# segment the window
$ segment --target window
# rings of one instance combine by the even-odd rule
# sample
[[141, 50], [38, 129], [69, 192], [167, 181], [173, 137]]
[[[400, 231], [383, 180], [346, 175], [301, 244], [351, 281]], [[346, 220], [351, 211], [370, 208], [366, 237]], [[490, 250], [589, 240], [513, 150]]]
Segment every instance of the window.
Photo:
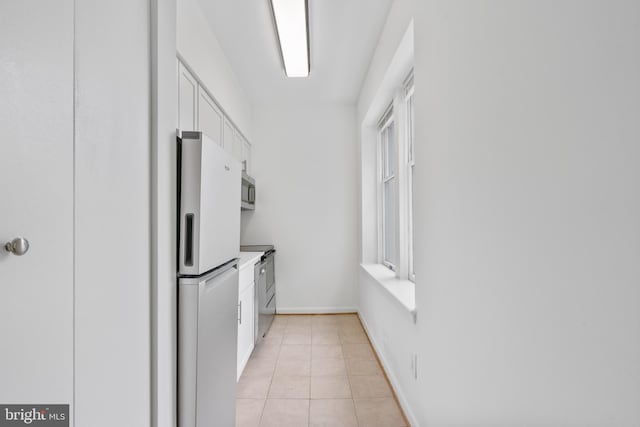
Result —
[[415, 162], [414, 155], [414, 92], [412, 75], [405, 80], [402, 90], [398, 91], [392, 102], [378, 122], [378, 244], [379, 262], [394, 271], [400, 279], [415, 280], [413, 257], [413, 191]]
[[397, 152], [395, 140], [395, 125], [392, 113], [386, 119], [383, 124], [380, 131], [380, 161], [382, 204], [381, 208], [382, 242], [382, 263], [394, 271], [396, 269], [397, 259], [397, 243], [396, 239], [397, 223], [397, 183], [396, 174]]

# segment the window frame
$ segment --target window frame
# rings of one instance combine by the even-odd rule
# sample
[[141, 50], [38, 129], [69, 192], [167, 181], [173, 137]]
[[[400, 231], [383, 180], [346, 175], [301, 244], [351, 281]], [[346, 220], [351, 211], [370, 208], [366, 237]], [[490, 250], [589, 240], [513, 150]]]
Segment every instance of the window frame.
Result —
[[408, 266], [407, 271], [407, 276], [410, 281], [415, 282], [414, 243], [414, 191], [415, 151], [415, 100], [414, 95], [415, 91], [412, 72], [407, 79], [405, 86], [405, 121], [406, 127], [405, 138], [407, 158], [406, 157], [407, 197], [407, 242], [408, 246], [407, 259]]
[[[413, 198], [415, 162], [415, 102], [412, 70], [398, 88], [377, 123], [377, 169], [376, 173], [377, 201], [377, 217], [378, 263], [395, 272], [396, 278], [415, 282], [414, 241], [414, 202]], [[392, 233], [387, 228], [388, 208], [393, 210], [394, 220]], [[387, 258], [390, 242], [392, 238], [394, 247], [391, 258]], [[387, 192], [393, 193], [393, 202], [388, 199]], [[389, 140], [393, 142], [393, 152], [389, 151]]]
[[[386, 197], [385, 184], [391, 180], [395, 180], [396, 190], [396, 196], [392, 206], [396, 211], [396, 219], [398, 216], [398, 202], [397, 198], [398, 184], [397, 157], [398, 143], [396, 118], [391, 104], [385, 111], [379, 123], [378, 136], [378, 190], [379, 198], [378, 211], [379, 259], [381, 264], [395, 272], [397, 271], [397, 267], [398, 259], [396, 259], [396, 264], [386, 259], [387, 246], [386, 235]], [[396, 164], [393, 165], [393, 173], [388, 175], [388, 136], [390, 132], [395, 143], [396, 159]], [[396, 258], [398, 258], [398, 252], [397, 235], [398, 231], [397, 226], [394, 234]]]

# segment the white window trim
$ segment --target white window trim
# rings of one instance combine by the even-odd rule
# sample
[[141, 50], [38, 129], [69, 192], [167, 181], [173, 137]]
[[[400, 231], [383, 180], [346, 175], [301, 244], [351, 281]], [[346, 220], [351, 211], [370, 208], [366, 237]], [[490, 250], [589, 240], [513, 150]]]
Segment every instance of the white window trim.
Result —
[[413, 171], [415, 167], [415, 135], [413, 129], [413, 119], [409, 107], [409, 103], [412, 102], [411, 110], [414, 112], [415, 107], [413, 77], [413, 72], [411, 72], [405, 83], [405, 106], [407, 112], [405, 121], [406, 127], [406, 138], [407, 155], [406, 159], [407, 187], [408, 191], [407, 200], [407, 216], [408, 220], [407, 235], [407, 242], [408, 246], [407, 259], [408, 265], [407, 276], [410, 281], [415, 282], [414, 245], [414, 226], [413, 203]]
[[[378, 121], [377, 152], [377, 171], [378, 227], [378, 263], [393, 271], [398, 279], [407, 280], [415, 283], [415, 275], [413, 257], [413, 240], [412, 189], [411, 170], [415, 165], [415, 160], [410, 152], [410, 139], [411, 135], [409, 113], [409, 100], [414, 92], [412, 72], [397, 91], [391, 104], [386, 110]], [[396, 199], [395, 203], [397, 223], [395, 235], [396, 241], [396, 265], [385, 259], [385, 233], [384, 184], [391, 179], [395, 179], [396, 187]], [[395, 157], [396, 161], [393, 175], [385, 176], [385, 160], [383, 133], [392, 122], [394, 124], [393, 131], [396, 153]]]
[[[398, 170], [397, 165], [395, 165], [393, 174], [386, 176], [386, 154], [384, 148], [383, 134], [387, 128], [393, 124], [394, 139], [397, 148], [397, 124], [391, 104], [385, 111], [381, 119], [378, 131], [378, 139], [377, 143], [378, 157], [378, 216], [379, 256], [380, 264], [395, 272], [397, 271], [397, 266], [386, 260], [385, 256], [386, 252], [385, 231], [385, 212], [384, 203], [385, 199], [384, 188], [385, 183], [392, 179], [396, 179], [396, 186], [398, 186], [397, 180]], [[396, 251], [398, 250], [397, 241], [396, 242]], [[396, 232], [396, 241], [397, 239], [397, 230]], [[397, 207], [397, 199], [395, 204]]]

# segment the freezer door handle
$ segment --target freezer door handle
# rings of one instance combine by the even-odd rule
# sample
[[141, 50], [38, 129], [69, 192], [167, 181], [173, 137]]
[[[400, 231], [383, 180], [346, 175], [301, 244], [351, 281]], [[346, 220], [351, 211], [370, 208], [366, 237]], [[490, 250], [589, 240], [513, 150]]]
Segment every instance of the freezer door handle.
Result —
[[242, 322], [242, 300], [240, 300], [238, 304], [238, 311], [239, 315], [238, 316], [238, 321], [241, 326]]
[[185, 243], [184, 262], [185, 266], [193, 266], [193, 260], [194, 238], [194, 213], [190, 213], [185, 215]]

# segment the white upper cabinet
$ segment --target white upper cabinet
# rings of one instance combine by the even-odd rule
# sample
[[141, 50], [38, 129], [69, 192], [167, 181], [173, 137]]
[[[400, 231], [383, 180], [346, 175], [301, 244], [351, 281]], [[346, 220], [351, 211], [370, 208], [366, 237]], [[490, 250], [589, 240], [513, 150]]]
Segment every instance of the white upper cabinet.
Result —
[[180, 129], [180, 74], [181, 62], [176, 57], [176, 73], [175, 75], [176, 79], [175, 86], [176, 94], [176, 98], [175, 98], [178, 103], [178, 108], [176, 108], [176, 129]]
[[224, 147], [227, 152], [231, 154], [234, 152], [233, 147], [234, 141], [235, 135], [234, 137], [235, 132], [234, 128], [231, 122], [225, 118], [224, 123]]
[[235, 158], [239, 161], [243, 160], [242, 156], [243, 144], [243, 140], [242, 136], [238, 130], [234, 128], [233, 150], [233, 154]]
[[251, 145], [223, 112], [206, 90], [182, 62], [178, 58], [177, 63], [178, 82], [177, 87], [178, 110], [177, 125], [179, 129], [188, 131], [195, 130], [201, 131], [222, 146], [230, 154], [240, 162], [246, 161], [246, 171], [250, 174], [251, 156]]
[[242, 138], [242, 148], [241, 161], [243, 162], [243, 166], [247, 174], [251, 175], [252, 168], [251, 153], [252, 148], [250, 143], [246, 139]]
[[197, 121], [198, 117], [198, 82], [190, 72], [180, 62], [178, 69], [178, 110], [179, 114], [178, 119], [178, 126], [180, 130], [198, 130], [198, 125]]
[[222, 146], [223, 144], [223, 127], [224, 117], [222, 113], [218, 108], [213, 100], [201, 86], [199, 86], [198, 121], [198, 129]]

